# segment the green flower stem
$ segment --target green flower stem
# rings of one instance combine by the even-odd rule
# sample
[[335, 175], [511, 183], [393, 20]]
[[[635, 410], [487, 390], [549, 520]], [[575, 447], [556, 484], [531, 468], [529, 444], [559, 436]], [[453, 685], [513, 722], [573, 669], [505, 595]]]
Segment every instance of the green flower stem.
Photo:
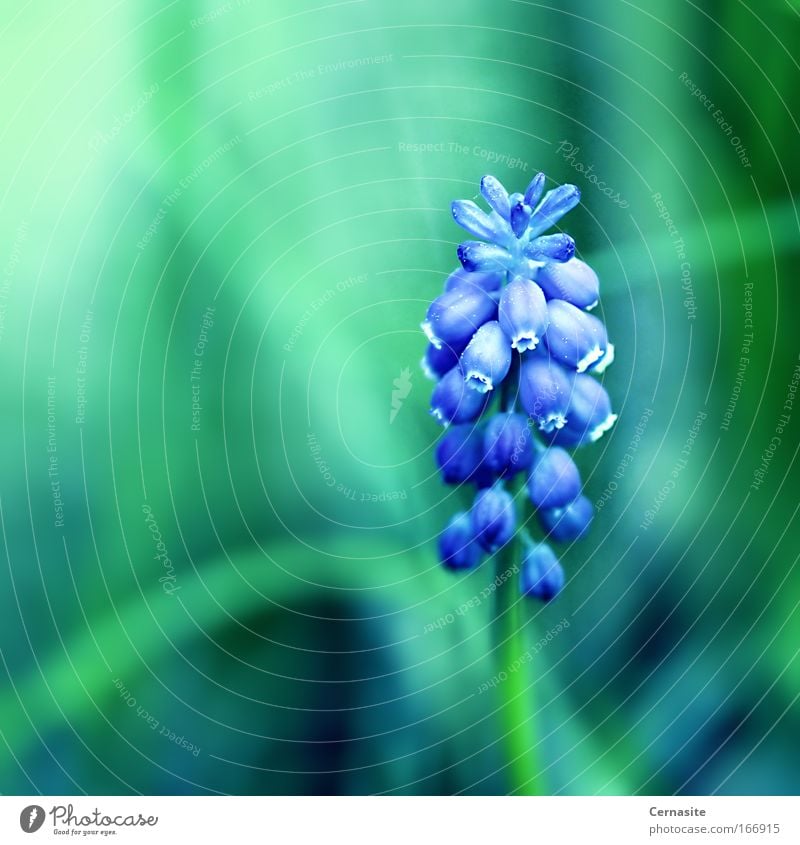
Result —
[[495, 554], [497, 584], [496, 616], [494, 622], [494, 654], [496, 658], [496, 674], [502, 678], [498, 686], [501, 695], [500, 722], [502, 727], [510, 791], [515, 794], [532, 795], [546, 794], [536, 747], [537, 735], [534, 708], [533, 684], [528, 682], [530, 664], [520, 659], [525, 651], [520, 621], [520, 596], [515, 571], [518, 566], [518, 542], [516, 538]]

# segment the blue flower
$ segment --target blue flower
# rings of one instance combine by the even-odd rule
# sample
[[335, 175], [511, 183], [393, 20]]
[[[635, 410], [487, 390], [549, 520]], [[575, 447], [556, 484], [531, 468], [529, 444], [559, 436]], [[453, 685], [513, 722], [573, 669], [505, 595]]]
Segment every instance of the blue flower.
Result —
[[565, 580], [564, 572], [553, 550], [545, 542], [527, 546], [524, 552], [520, 574], [520, 590], [523, 595], [541, 600], [546, 602], [552, 600], [563, 588]]
[[541, 431], [548, 433], [563, 427], [566, 423], [571, 391], [571, 381], [568, 372], [546, 354], [528, 354], [524, 355], [521, 366], [519, 389], [522, 406]]
[[[510, 542], [517, 532], [515, 494], [506, 485], [524, 489], [546, 535], [555, 542], [572, 542], [587, 533], [594, 512], [588, 498], [583, 495], [579, 468], [565, 448], [591, 444], [612, 426], [616, 418], [607, 393], [596, 377], [614, 360], [614, 350], [601, 319], [587, 312], [599, 302], [599, 279], [591, 267], [575, 256], [575, 241], [565, 232], [548, 233], [581, 199], [577, 187], [563, 184], [545, 192], [545, 174], [537, 173], [523, 193], [509, 193], [497, 179], [487, 175], [481, 182], [481, 193], [489, 208], [485, 210], [469, 199], [452, 203], [453, 218], [475, 239], [462, 242], [457, 251], [461, 265], [447, 277], [443, 293], [432, 302], [422, 326], [430, 342], [422, 366], [435, 381], [430, 410], [440, 423], [451, 426], [439, 441], [435, 454], [445, 484], [474, 484], [478, 489], [470, 512], [456, 514], [440, 537], [440, 556], [450, 569], [470, 568], [479, 564], [483, 550], [492, 554]], [[523, 526], [524, 545], [520, 583], [522, 593], [548, 602], [564, 587], [564, 572], [549, 544], [531, 542]]]
[[505, 333], [510, 339], [512, 348], [520, 352], [534, 349], [545, 334], [550, 320], [546, 299], [540, 286], [528, 279], [517, 276], [503, 289], [499, 303], [498, 315], [499, 323]]
[[529, 468], [533, 459], [533, 438], [526, 416], [519, 413], [500, 413], [493, 416], [487, 423], [483, 438], [483, 465], [498, 477], [512, 477], [516, 474]]
[[464, 512], [459, 512], [453, 516], [448, 524], [439, 537], [439, 556], [445, 567], [456, 570], [465, 570], [474, 568], [479, 564], [483, 556], [483, 551], [475, 540], [470, 515]]
[[610, 398], [600, 383], [590, 375], [581, 374], [575, 376], [572, 383], [566, 415], [566, 424], [556, 433], [554, 440], [563, 445], [578, 446], [597, 441], [616, 421], [617, 415], [612, 412]]
[[452, 347], [445, 345], [438, 347], [429, 342], [424, 356], [420, 364], [426, 377], [432, 380], [437, 381], [450, 370], [457, 366], [460, 355]]
[[436, 460], [441, 471], [443, 481], [447, 484], [459, 484], [474, 480], [481, 487], [493, 480], [490, 472], [483, 467], [485, 453], [484, 448], [484, 433], [482, 428], [469, 424], [450, 426], [441, 438], [436, 449]]
[[564, 507], [576, 499], [580, 494], [582, 485], [579, 469], [564, 448], [552, 447], [548, 449], [543, 449], [535, 456], [528, 479], [528, 492], [532, 503], [536, 508], [545, 509]]
[[505, 378], [511, 366], [512, 352], [509, 340], [496, 320], [485, 323], [475, 332], [461, 356], [460, 362], [465, 381], [471, 387], [482, 393], [490, 391]]
[[561, 299], [583, 309], [590, 310], [597, 305], [599, 298], [599, 279], [591, 267], [576, 257], [567, 261], [562, 263], [553, 262], [542, 267], [536, 276], [537, 284], [541, 287], [548, 299]]
[[437, 348], [448, 345], [460, 352], [464, 349], [474, 333], [487, 321], [495, 319], [497, 312], [497, 303], [491, 294], [477, 285], [462, 283], [444, 292], [429, 306], [426, 318], [422, 326], [430, 342]]
[[466, 385], [460, 367], [457, 366], [445, 374], [437, 384], [434, 389], [431, 400], [431, 413], [440, 424], [472, 422], [481, 414], [486, 404], [486, 395], [472, 389]]
[[608, 342], [605, 327], [599, 319], [569, 303], [558, 299], [553, 299], [548, 304], [549, 323], [545, 337], [545, 342], [552, 357], [565, 367], [581, 373], [599, 362], [606, 353]]
[[475, 538], [486, 551], [493, 552], [503, 546], [513, 537], [516, 527], [516, 518], [513, 497], [501, 486], [497, 484], [493, 487], [480, 491], [476, 497], [471, 512], [471, 520]]
[[549, 537], [558, 542], [569, 542], [577, 540], [586, 534], [593, 517], [593, 509], [590, 501], [584, 496], [580, 496], [565, 506], [549, 509], [543, 509], [539, 511], [539, 519], [543, 529], [547, 532]]

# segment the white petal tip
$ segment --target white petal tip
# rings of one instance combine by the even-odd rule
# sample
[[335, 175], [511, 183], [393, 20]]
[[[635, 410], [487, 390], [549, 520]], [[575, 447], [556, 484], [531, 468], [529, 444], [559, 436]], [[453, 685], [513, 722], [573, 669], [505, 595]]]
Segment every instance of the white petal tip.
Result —
[[613, 344], [609, 343], [605, 352], [593, 369], [594, 373], [602, 374], [609, 365], [613, 363], [615, 356], [615, 349]]
[[491, 378], [485, 374], [474, 371], [469, 371], [465, 376], [464, 381], [469, 388], [475, 390], [480, 393], [487, 393], [492, 390], [494, 386]]
[[598, 344], [586, 353], [586, 355], [578, 361], [576, 369], [578, 373], [584, 372], [593, 364], [601, 359], [605, 354], [603, 349]]
[[589, 433], [589, 438], [591, 442], [597, 441], [604, 433], [610, 429], [618, 418], [616, 414], [612, 413], [605, 420]]
[[437, 337], [430, 321], [426, 320], [420, 324], [422, 329], [430, 343], [437, 349], [441, 349], [443, 345], [441, 339]]

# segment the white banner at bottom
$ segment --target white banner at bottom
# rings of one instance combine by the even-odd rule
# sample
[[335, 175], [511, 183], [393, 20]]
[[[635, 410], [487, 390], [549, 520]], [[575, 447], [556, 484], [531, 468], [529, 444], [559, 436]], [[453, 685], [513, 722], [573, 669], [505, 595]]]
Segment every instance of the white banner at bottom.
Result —
[[163, 843], [189, 842], [260, 843], [337, 843], [405, 845], [413, 841], [485, 845], [489, 842], [585, 842], [641, 845], [646, 842], [725, 843], [800, 843], [800, 799], [795, 797], [386, 797], [5, 797], [0, 797], [0, 843], [79, 840]]

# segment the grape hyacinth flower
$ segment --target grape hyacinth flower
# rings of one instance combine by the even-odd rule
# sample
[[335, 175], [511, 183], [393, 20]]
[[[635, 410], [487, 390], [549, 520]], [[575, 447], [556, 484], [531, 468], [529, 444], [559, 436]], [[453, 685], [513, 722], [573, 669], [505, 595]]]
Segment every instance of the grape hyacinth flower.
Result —
[[[471, 509], [456, 514], [439, 536], [439, 557], [449, 570], [468, 570], [477, 567], [483, 557], [509, 545], [518, 533], [522, 536], [519, 587], [523, 595], [550, 602], [564, 586], [566, 576], [549, 542], [572, 543], [588, 532], [594, 511], [583, 491], [580, 471], [568, 450], [596, 442], [616, 421], [608, 395], [598, 379], [615, 355], [602, 321], [590, 312], [599, 302], [599, 280], [593, 269], [575, 255], [575, 241], [564, 232], [548, 233], [581, 199], [577, 187], [563, 184], [545, 192], [545, 174], [537, 173], [524, 193], [509, 194], [496, 177], [484, 176], [479, 189], [490, 210], [484, 211], [471, 199], [452, 202], [452, 216], [475, 240], [462, 241], [457, 250], [460, 266], [448, 276], [442, 293], [431, 303], [422, 326], [429, 342], [422, 364], [425, 374], [435, 382], [430, 412], [446, 429], [436, 448], [436, 461], [446, 485], [474, 485], [476, 492]], [[545, 537], [535, 543], [518, 514], [517, 492], [531, 503]]]

